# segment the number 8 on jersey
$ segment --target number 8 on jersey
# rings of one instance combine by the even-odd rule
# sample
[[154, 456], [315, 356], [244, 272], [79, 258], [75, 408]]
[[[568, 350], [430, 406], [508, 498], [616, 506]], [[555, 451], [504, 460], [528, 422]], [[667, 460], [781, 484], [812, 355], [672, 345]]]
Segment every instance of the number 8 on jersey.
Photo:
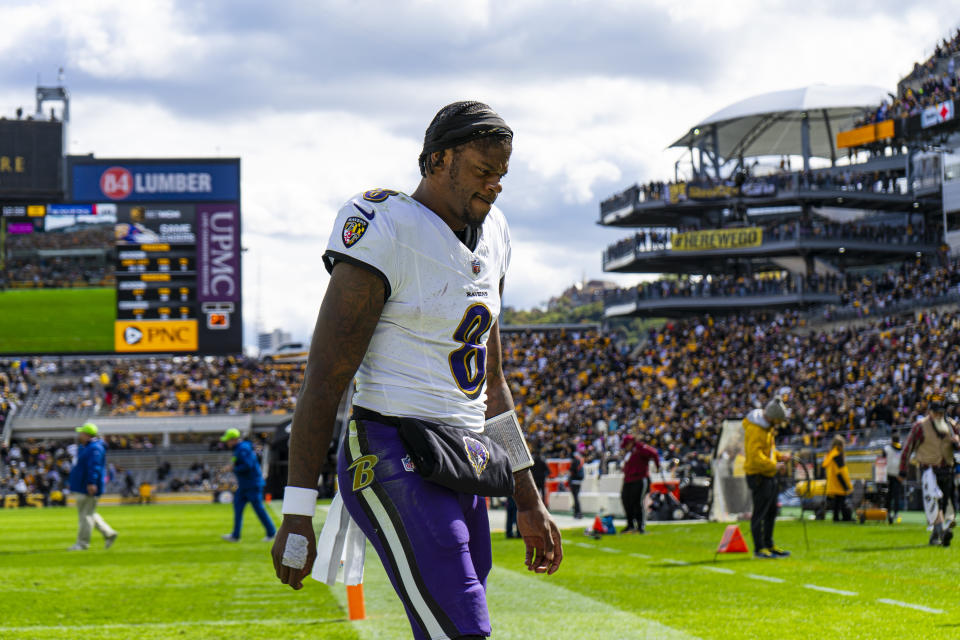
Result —
[[462, 320], [454, 332], [453, 340], [463, 345], [450, 353], [448, 358], [452, 374], [459, 389], [470, 399], [476, 398], [480, 393], [486, 376], [486, 348], [482, 337], [491, 329], [492, 319], [489, 309], [482, 304], [474, 304], [467, 308]]

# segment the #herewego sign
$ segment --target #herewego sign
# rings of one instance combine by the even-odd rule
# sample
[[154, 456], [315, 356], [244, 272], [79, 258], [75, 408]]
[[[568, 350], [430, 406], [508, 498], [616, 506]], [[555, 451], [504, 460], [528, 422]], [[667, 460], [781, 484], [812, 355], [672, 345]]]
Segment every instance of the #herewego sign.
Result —
[[749, 227], [745, 228], [723, 229], [679, 233], [674, 235], [671, 240], [673, 251], [704, 251], [736, 249], [759, 246], [762, 242], [763, 231], [761, 227]]

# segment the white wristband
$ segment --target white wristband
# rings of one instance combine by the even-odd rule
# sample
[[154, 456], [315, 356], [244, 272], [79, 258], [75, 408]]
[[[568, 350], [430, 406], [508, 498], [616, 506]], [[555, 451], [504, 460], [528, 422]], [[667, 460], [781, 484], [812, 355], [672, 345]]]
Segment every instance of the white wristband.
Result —
[[287, 486], [284, 492], [284, 496], [282, 508], [282, 514], [300, 515], [311, 517], [315, 514], [318, 491], [314, 489], [310, 489], [292, 486]]

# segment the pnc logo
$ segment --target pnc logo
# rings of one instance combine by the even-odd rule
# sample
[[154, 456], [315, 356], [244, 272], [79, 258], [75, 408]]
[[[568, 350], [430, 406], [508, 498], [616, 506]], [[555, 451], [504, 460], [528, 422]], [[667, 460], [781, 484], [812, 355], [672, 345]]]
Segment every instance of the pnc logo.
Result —
[[196, 320], [154, 320], [129, 321], [120, 320], [115, 323], [114, 340], [114, 349], [119, 352], [182, 351], [194, 351], [198, 349], [198, 328]]
[[105, 170], [100, 179], [100, 188], [106, 197], [115, 200], [121, 200], [126, 198], [133, 192], [133, 176], [126, 168], [114, 166]]
[[134, 345], [140, 342], [143, 337], [143, 333], [139, 328], [132, 326], [124, 328], [124, 335], [123, 333], [124, 341], [129, 345]]

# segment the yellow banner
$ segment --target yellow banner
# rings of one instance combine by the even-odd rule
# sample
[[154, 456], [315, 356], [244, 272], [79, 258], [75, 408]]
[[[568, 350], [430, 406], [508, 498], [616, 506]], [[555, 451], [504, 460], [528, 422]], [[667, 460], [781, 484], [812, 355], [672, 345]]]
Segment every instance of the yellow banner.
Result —
[[737, 187], [730, 185], [699, 185], [690, 183], [687, 187], [687, 195], [689, 199], [696, 200], [707, 200], [733, 198], [738, 195], [738, 191]]
[[196, 351], [198, 347], [198, 326], [196, 320], [167, 321], [143, 321], [129, 320], [115, 322], [115, 351], [120, 352], [156, 352], [179, 351]]
[[836, 136], [837, 144], [837, 148], [848, 148], [860, 146], [881, 140], [893, 138], [895, 134], [894, 124], [894, 120], [888, 120], [878, 123], [870, 124], [846, 131], [838, 132]]
[[675, 234], [672, 238], [672, 246], [674, 251], [704, 251], [753, 247], [761, 245], [763, 232], [761, 227], [740, 228], [689, 232]]
[[739, 191], [737, 187], [732, 185], [718, 184], [708, 184], [688, 183], [682, 182], [669, 185], [669, 197], [671, 202], [679, 202], [685, 200], [711, 200], [733, 198], [739, 196]]

